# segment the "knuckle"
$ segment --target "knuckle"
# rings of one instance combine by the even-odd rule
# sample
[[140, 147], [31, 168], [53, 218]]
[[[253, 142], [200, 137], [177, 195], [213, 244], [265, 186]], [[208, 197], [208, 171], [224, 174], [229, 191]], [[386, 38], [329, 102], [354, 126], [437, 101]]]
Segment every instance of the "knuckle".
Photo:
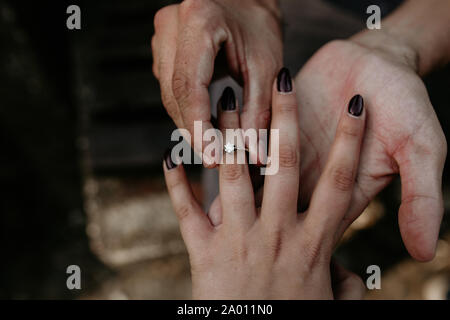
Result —
[[161, 99], [164, 106], [168, 114], [171, 118], [175, 120], [179, 118], [180, 116], [177, 103], [174, 99], [172, 94], [169, 89], [163, 86], [162, 85], [161, 94]]
[[181, 14], [185, 17], [190, 18], [195, 15], [195, 16], [200, 17], [200, 13], [206, 8], [210, 8], [211, 1], [201, 0], [184, 0], [180, 5], [180, 10]]
[[309, 272], [320, 267], [327, 265], [327, 261], [326, 260], [327, 254], [324, 250], [322, 244], [321, 246], [321, 241], [319, 241], [314, 237], [306, 233], [305, 234], [305, 240], [302, 247], [302, 251], [304, 266]]
[[151, 39], [151, 47], [152, 53], [155, 57], [156, 53], [157, 43], [156, 44], [157, 40], [157, 39], [155, 35], [153, 35]]
[[240, 117], [243, 122], [245, 118], [246, 122], [251, 124], [251, 128], [263, 129], [267, 129], [271, 119], [272, 112], [270, 106], [269, 107], [270, 100], [259, 99], [255, 102], [249, 102], [249, 104], [252, 103], [259, 108], [255, 108], [245, 107], [242, 111]]
[[260, 128], [267, 128], [269, 122], [271, 118], [271, 111], [269, 107], [268, 107], [266, 108], [265, 108], [260, 111], [259, 110], [258, 119], [260, 124], [261, 124]]
[[285, 168], [291, 168], [297, 166], [298, 166], [298, 161], [299, 161], [296, 149], [289, 145], [280, 145], [279, 150], [279, 166]]
[[193, 203], [189, 202], [179, 206], [176, 211], [177, 216], [179, 220], [179, 221], [183, 221], [185, 219], [194, 211], [194, 207]]
[[170, 190], [175, 190], [179, 187], [183, 187], [182, 186], [184, 182], [181, 178], [177, 177], [175, 177], [172, 179], [166, 180], [167, 188]]
[[223, 165], [222, 172], [222, 177], [225, 181], [230, 182], [238, 181], [243, 175], [244, 173], [244, 169], [242, 165], [232, 164], [228, 164], [230, 165]]
[[180, 103], [180, 109], [184, 104], [184, 102], [188, 99], [191, 94], [193, 89], [192, 90], [193, 87], [189, 78], [187, 74], [181, 70], [177, 69], [174, 72], [172, 80], [172, 89], [174, 98]]
[[351, 190], [353, 186], [354, 180], [354, 171], [352, 168], [345, 166], [336, 166], [331, 169], [331, 173], [330, 174], [332, 186], [336, 189], [341, 191], [345, 191], [346, 192]]
[[[222, 7], [218, 5], [213, 1], [207, 0], [186, 0], [181, 4], [180, 11], [180, 18], [181, 22], [184, 26], [193, 28], [195, 30], [201, 30], [202, 32], [210, 37], [212, 34], [216, 34], [216, 32], [225, 21]], [[198, 35], [194, 36], [197, 40]]]
[[280, 102], [276, 109], [280, 114], [285, 114], [288, 116], [292, 117], [297, 111], [297, 104], [295, 99], [282, 99], [284, 100]]
[[169, 13], [169, 9], [168, 7], [164, 7], [159, 10], [156, 13], [154, 17], [154, 26], [155, 32], [158, 32], [163, 26], [167, 19], [168, 11]]
[[273, 259], [274, 261], [278, 259], [280, 257], [281, 251], [283, 247], [284, 239], [283, 235], [285, 230], [281, 227], [278, 227], [268, 235], [268, 244], [267, 242], [268, 251]]
[[360, 136], [361, 132], [360, 128], [357, 124], [356, 126], [354, 121], [345, 121], [340, 125], [339, 129], [338, 134], [339, 137], [350, 138], [357, 138]]
[[156, 63], [154, 62], [153, 61], [152, 68], [152, 72], [156, 79], [159, 80], [159, 69]]

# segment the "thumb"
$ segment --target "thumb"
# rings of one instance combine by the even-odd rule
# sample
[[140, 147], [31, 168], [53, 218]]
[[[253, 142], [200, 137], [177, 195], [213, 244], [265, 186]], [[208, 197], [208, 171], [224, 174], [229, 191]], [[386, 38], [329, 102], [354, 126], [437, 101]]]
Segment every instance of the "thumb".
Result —
[[435, 132], [431, 135], [419, 132], [410, 138], [409, 142], [395, 155], [399, 168], [402, 188], [401, 189], [402, 198], [398, 216], [401, 235], [404, 243], [411, 256], [419, 261], [429, 261], [434, 258], [439, 231], [443, 213], [442, 180], [442, 176], [446, 153], [446, 143], [442, 131], [438, 125], [440, 132]]
[[333, 293], [336, 300], [363, 300], [366, 290], [366, 288], [361, 278], [357, 275], [349, 271], [343, 267], [334, 259], [332, 259], [330, 267], [332, 282]]

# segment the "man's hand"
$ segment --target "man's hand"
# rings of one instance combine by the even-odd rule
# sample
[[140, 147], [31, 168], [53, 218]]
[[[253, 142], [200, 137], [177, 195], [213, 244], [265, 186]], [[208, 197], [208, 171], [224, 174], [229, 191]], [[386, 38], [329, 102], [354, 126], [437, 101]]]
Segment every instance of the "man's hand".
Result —
[[[204, 130], [211, 128], [210, 100], [208, 90], [214, 71], [214, 63], [219, 50], [223, 48], [231, 75], [244, 86], [244, 109], [241, 117], [243, 129], [252, 128], [256, 129], [267, 128], [270, 118], [271, 90], [272, 80], [282, 65], [282, 40], [279, 8], [276, 0], [186, 0], [179, 5], [174, 5], [163, 8], [154, 16], [155, 34], [152, 39], [152, 48], [154, 59], [153, 71], [160, 83], [163, 103], [167, 111], [178, 127], [188, 129], [193, 138], [194, 121], [202, 121]], [[197, 141], [198, 146], [205, 146], [202, 141]], [[212, 159], [203, 159], [209, 164]], [[200, 154], [201, 150], [194, 150]]]
[[[356, 183], [353, 193], [352, 206], [346, 216], [336, 237], [338, 238], [345, 229], [362, 211], [378, 192], [388, 185], [394, 175], [400, 173], [402, 188], [402, 200], [399, 212], [399, 224], [403, 240], [410, 254], [419, 261], [426, 261], [433, 258], [443, 211], [441, 180], [447, 149], [445, 137], [429, 99], [426, 88], [417, 74], [417, 61], [414, 51], [388, 38], [382, 39], [368, 39], [364, 35], [347, 41], [333, 41], [318, 51], [304, 67], [296, 78], [296, 86], [300, 103], [301, 152], [303, 156], [301, 179], [303, 183], [302, 200], [304, 204], [309, 200], [311, 191], [324, 167], [335, 133], [342, 105], [357, 93], [363, 96], [368, 113], [367, 126]], [[374, 44], [378, 40], [385, 45], [386, 50], [381, 46], [376, 49], [367, 47], [366, 43]]]

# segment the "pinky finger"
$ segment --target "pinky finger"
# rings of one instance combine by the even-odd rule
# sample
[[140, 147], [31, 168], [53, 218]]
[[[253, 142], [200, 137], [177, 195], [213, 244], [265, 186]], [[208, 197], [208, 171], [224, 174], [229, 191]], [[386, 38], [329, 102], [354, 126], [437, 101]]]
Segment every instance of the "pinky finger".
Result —
[[188, 249], [189, 253], [205, 243], [207, 243], [206, 239], [213, 228], [207, 216], [202, 209], [194, 196], [182, 164], [177, 165], [174, 160], [171, 149], [168, 149], [164, 156], [164, 164], [163, 164], [166, 183], [173, 207], [179, 221], [181, 233]]

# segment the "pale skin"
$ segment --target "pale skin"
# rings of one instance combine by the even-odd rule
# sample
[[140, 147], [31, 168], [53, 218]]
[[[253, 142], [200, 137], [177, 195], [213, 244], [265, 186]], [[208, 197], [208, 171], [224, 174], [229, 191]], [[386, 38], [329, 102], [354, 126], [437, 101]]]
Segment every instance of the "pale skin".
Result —
[[[326, 156], [333, 139], [340, 104], [355, 90], [364, 96], [370, 115], [367, 125], [367, 131], [351, 208], [347, 214], [337, 237], [353, 222], [376, 194], [389, 184], [395, 175], [400, 174], [402, 187], [398, 219], [402, 238], [409, 253], [419, 261], [429, 261], [434, 257], [443, 211], [441, 181], [447, 150], [446, 140], [430, 100], [425, 86], [420, 76], [428, 73], [437, 66], [447, 64], [450, 59], [450, 2], [441, 0], [425, 1], [413, 0], [407, 2], [396, 12], [384, 21], [382, 32], [362, 32], [345, 41], [333, 41], [318, 51], [297, 75], [296, 84], [300, 97], [300, 119], [309, 119], [301, 124], [302, 148], [305, 155], [302, 170], [307, 193], [314, 185], [326, 160]], [[306, 203], [309, 197], [306, 193], [304, 197]]]
[[[365, 291], [363, 283], [357, 276], [334, 264], [330, 270], [331, 257], [336, 241], [335, 235], [350, 205], [359, 160], [360, 148], [363, 140], [366, 118], [365, 110], [358, 116], [351, 116], [346, 105], [342, 105], [335, 139], [326, 165], [313, 193], [309, 209], [300, 215], [297, 210], [301, 157], [297, 98], [294, 90], [288, 93], [278, 91], [274, 83], [272, 93], [272, 114], [271, 129], [279, 129], [279, 172], [265, 178], [262, 201], [255, 198], [247, 164], [227, 163], [219, 165], [220, 192], [217, 203], [211, 207], [212, 214], [220, 217], [219, 222], [212, 222], [193, 196], [182, 165], [168, 168], [167, 162], [163, 163], [166, 182], [173, 206], [179, 220], [182, 235], [188, 249], [191, 266], [193, 298], [199, 299], [361, 299]], [[227, 128], [240, 128], [239, 111], [220, 111], [218, 118], [219, 127], [223, 131]]]
[[[318, 51], [298, 74], [295, 81], [299, 100], [301, 153], [303, 158], [300, 170], [302, 184], [300, 204], [308, 204], [317, 181], [324, 169], [336, 130], [341, 106], [357, 91], [364, 96], [369, 115], [366, 137], [351, 204], [336, 234], [336, 239], [379, 192], [386, 187], [396, 174], [400, 174], [402, 185], [402, 201], [399, 211], [399, 226], [406, 248], [413, 257], [420, 261], [429, 261], [434, 257], [439, 228], [443, 213], [441, 182], [443, 167], [447, 151], [446, 141], [424, 85], [420, 77], [450, 61], [450, 0], [409, 0], [382, 23], [382, 30], [362, 32], [349, 39], [331, 42]], [[281, 66], [282, 48], [277, 1], [187, 0], [181, 4], [164, 8], [155, 17], [155, 34], [151, 42], [155, 59], [154, 72], [160, 82], [164, 105], [178, 127], [190, 129], [194, 120], [203, 120], [205, 128], [211, 127], [209, 98], [207, 91], [214, 69], [214, 60], [220, 47], [225, 48], [231, 73], [244, 85], [244, 108], [241, 124], [244, 129], [266, 127], [270, 117], [271, 84], [267, 83]]]

